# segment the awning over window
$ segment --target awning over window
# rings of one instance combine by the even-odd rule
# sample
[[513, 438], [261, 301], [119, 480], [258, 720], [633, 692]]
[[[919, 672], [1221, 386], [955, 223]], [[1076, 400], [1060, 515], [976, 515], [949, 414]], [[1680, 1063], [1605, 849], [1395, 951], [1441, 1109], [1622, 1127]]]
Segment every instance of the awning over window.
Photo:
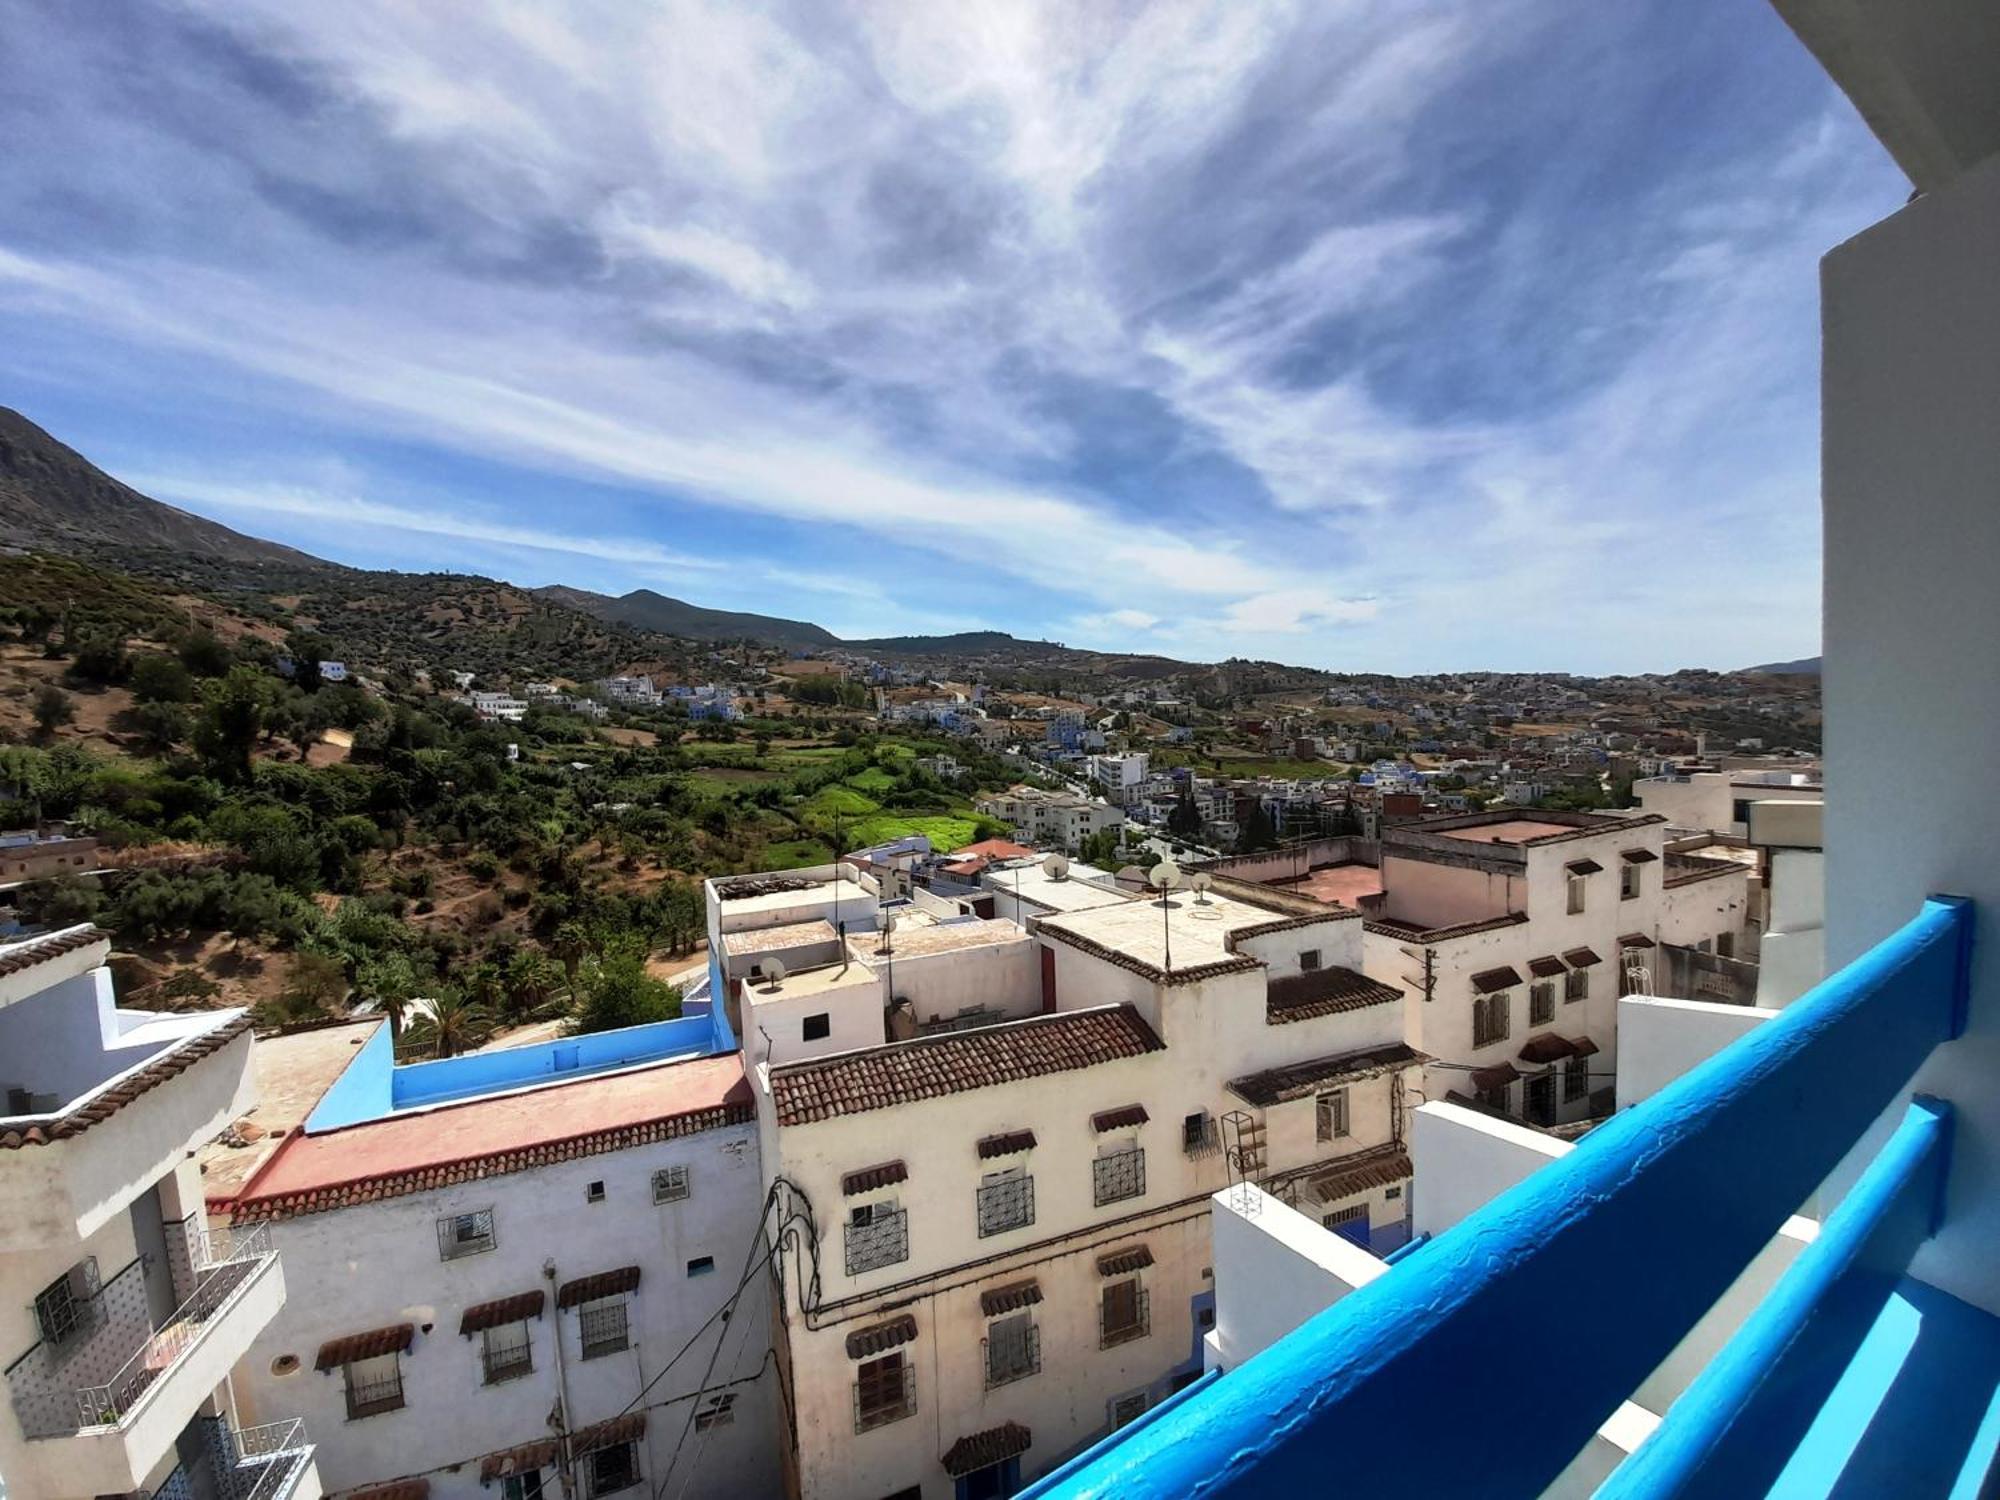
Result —
[[1037, 1280], [1029, 1279], [981, 1293], [981, 1307], [983, 1315], [989, 1318], [996, 1317], [1038, 1304], [1042, 1301], [1042, 1294]]
[[552, 1436], [484, 1456], [480, 1463], [480, 1480], [483, 1485], [496, 1479], [537, 1470], [555, 1463], [559, 1450], [558, 1441]]
[[1597, 1054], [1600, 1050], [1598, 1044], [1590, 1038], [1585, 1036], [1573, 1040], [1571, 1044], [1573, 1055], [1580, 1058]]
[[1154, 1260], [1150, 1249], [1143, 1244], [1118, 1250], [1100, 1257], [1097, 1263], [1099, 1274], [1108, 1277], [1128, 1274], [1153, 1266]]
[[977, 1155], [983, 1160], [1024, 1152], [1036, 1146], [1036, 1138], [1033, 1130], [1024, 1130], [1001, 1133], [983, 1138], [977, 1144]]
[[1573, 875], [1589, 875], [1601, 872], [1603, 866], [1593, 859], [1585, 858], [1567, 863], [1565, 867], [1568, 872]]
[[1658, 856], [1649, 850], [1637, 849], [1622, 852], [1620, 858], [1629, 863], [1638, 864], [1657, 861]]
[[406, 1323], [330, 1340], [320, 1347], [315, 1363], [316, 1370], [324, 1372], [343, 1365], [392, 1353], [406, 1352], [414, 1342], [415, 1329], [413, 1324]]
[[1512, 966], [1501, 966], [1473, 974], [1470, 981], [1475, 990], [1483, 994], [1493, 993], [1521, 984], [1521, 977]]
[[961, 1438], [943, 1455], [941, 1462], [947, 1473], [955, 1480], [1018, 1456], [1031, 1446], [1031, 1433], [1027, 1427], [1014, 1421]]
[[632, 1412], [578, 1429], [572, 1437], [572, 1452], [579, 1456], [601, 1449], [639, 1440], [644, 1436], [646, 1428], [646, 1413], [642, 1410]]
[[1533, 958], [1528, 961], [1528, 966], [1532, 975], [1538, 978], [1550, 978], [1559, 976], [1566, 972], [1565, 967], [1560, 959], [1551, 955]]
[[911, 1341], [917, 1336], [917, 1326], [913, 1316], [906, 1314], [886, 1322], [862, 1329], [848, 1335], [845, 1342], [847, 1356], [851, 1359], [862, 1359], [874, 1357]]
[[1618, 941], [1622, 948], [1644, 948], [1649, 949], [1656, 946], [1654, 940], [1645, 934], [1640, 932], [1621, 934]]
[[1517, 1081], [1522, 1076], [1512, 1063], [1503, 1063], [1472, 1070], [1469, 1076], [1472, 1083], [1480, 1090], [1496, 1089]]
[[1119, 1128], [1134, 1126], [1146, 1123], [1150, 1117], [1142, 1104], [1132, 1104], [1092, 1115], [1092, 1128], [1099, 1133]]
[[1599, 964], [1601, 960], [1594, 950], [1588, 947], [1579, 947], [1568, 951], [1562, 955], [1566, 962], [1574, 968], [1583, 968]]
[[1539, 1067], [1573, 1055], [1573, 1046], [1568, 1040], [1556, 1034], [1544, 1032], [1530, 1037], [1519, 1051], [1518, 1056], [1523, 1061]]
[[640, 1281], [640, 1267], [635, 1265], [583, 1277], [564, 1283], [559, 1290], [557, 1300], [559, 1309], [567, 1309], [590, 1301], [635, 1291]]
[[844, 1197], [878, 1190], [907, 1180], [908, 1174], [904, 1161], [898, 1160], [884, 1163], [847, 1174], [843, 1177], [842, 1190]]
[[546, 1293], [538, 1289], [469, 1307], [462, 1312], [460, 1330], [462, 1336], [469, 1336], [499, 1326], [542, 1316]]

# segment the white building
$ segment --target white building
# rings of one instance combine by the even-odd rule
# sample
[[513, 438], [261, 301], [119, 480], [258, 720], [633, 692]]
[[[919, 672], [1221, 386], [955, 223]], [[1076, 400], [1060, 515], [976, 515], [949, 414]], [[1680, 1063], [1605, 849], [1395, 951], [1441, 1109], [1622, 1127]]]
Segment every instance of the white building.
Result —
[[729, 1034], [700, 1006], [680, 1020], [395, 1068], [387, 1029], [377, 1030], [334, 1081], [306, 1119], [233, 1195], [231, 1221], [269, 1238], [312, 1290], [261, 1331], [236, 1373], [237, 1400], [260, 1417], [297, 1410], [330, 1435], [319, 1458], [330, 1488], [471, 1500], [603, 1495], [637, 1484], [717, 1497], [768, 1493], [776, 1487], [777, 1422], [769, 1361], [764, 1277], [741, 1278], [761, 1237], [762, 1199], [751, 1093]]
[[1009, 824], [1016, 837], [1032, 843], [1074, 850], [1087, 837], [1124, 823], [1123, 811], [1104, 802], [1061, 791], [1050, 791], [1018, 784], [1006, 791], [980, 799], [975, 805], [978, 812]]
[[81, 926], [0, 948], [0, 1351], [10, 1397], [0, 1418], [0, 1472], [9, 1494], [27, 1500], [77, 1500], [134, 1493], [312, 1500], [321, 1492], [313, 1451], [296, 1408], [277, 1403], [247, 1420], [232, 1395], [229, 1372], [287, 1303], [286, 1279], [269, 1234], [210, 1229], [194, 1152], [239, 1114], [249, 1097], [252, 1037], [243, 1010], [176, 1015], [120, 1009], [108, 969], [109, 938]]
[[1633, 791], [1643, 812], [1664, 815], [1672, 826], [1748, 836], [1750, 808], [1763, 800], [1822, 801], [1823, 789], [1818, 769], [1759, 770], [1742, 768], [1674, 770], [1633, 782]]
[[1054, 881], [1089, 900], [1039, 917], [1032, 935], [1007, 919], [963, 921], [892, 906], [864, 929], [858, 897], [869, 885], [820, 870], [777, 890], [765, 876], [709, 884], [718, 987], [738, 1017], [755, 1090], [765, 1175], [802, 1231], [782, 1254], [786, 1293], [777, 1335], [796, 1447], [785, 1464], [802, 1496], [1005, 1494], [1196, 1377], [1208, 1309], [1207, 1196], [1235, 1175], [1248, 1174], [1364, 1243], [1395, 1244], [1405, 1232], [1404, 1079], [1422, 1059], [1403, 1043], [1402, 995], [1359, 974], [1361, 923], [1353, 912], [1257, 905], [1182, 891], [1165, 907], [1082, 882]]
[[1104, 790], [1104, 795], [1113, 803], [1124, 806], [1134, 800], [1148, 779], [1149, 755], [1145, 752], [1130, 752], [1122, 754], [1102, 754], [1089, 757], [1089, 767], [1092, 780]]
[[517, 722], [524, 718], [530, 705], [526, 700], [501, 692], [474, 691], [469, 694], [467, 700], [474, 711], [481, 719], [491, 721]]

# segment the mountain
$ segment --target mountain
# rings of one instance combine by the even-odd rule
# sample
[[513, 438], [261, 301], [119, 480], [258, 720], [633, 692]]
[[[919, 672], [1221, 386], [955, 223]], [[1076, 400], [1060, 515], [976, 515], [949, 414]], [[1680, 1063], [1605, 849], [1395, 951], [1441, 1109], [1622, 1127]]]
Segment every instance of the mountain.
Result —
[[533, 591], [537, 596], [584, 611], [605, 620], [663, 634], [698, 640], [751, 640], [792, 649], [824, 649], [842, 644], [831, 632], [809, 622], [766, 616], [753, 613], [707, 609], [642, 588], [616, 597], [560, 586], [551, 586]]
[[105, 549], [154, 548], [245, 563], [332, 566], [292, 548], [253, 538], [153, 499], [116, 480], [13, 409], [0, 407], [0, 540], [75, 554], [89, 554]]
[[1822, 668], [1822, 657], [1815, 656], [1786, 662], [1764, 664], [1743, 669], [1746, 674], [1776, 675], [1795, 675], [1820, 676]]

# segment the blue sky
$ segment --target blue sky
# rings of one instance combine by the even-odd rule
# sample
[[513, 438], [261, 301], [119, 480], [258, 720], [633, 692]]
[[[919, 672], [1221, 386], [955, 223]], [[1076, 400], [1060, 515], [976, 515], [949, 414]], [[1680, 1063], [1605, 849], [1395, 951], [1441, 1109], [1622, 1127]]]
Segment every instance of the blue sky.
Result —
[[1810, 654], [1818, 642], [1816, 258], [1898, 205], [1908, 186], [1763, 0], [953, 4], [295, 4], [0, 1], [0, 396], [139, 488], [242, 529], [362, 566], [449, 568], [810, 618], [848, 635], [996, 627], [1100, 648], [1264, 657], [1352, 670], [1659, 670]]

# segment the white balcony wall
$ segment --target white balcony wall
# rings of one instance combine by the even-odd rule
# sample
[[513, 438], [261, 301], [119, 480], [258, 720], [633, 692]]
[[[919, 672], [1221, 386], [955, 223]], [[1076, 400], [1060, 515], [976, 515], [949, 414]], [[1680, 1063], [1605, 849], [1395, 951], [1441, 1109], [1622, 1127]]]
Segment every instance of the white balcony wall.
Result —
[[1205, 1344], [1205, 1365], [1231, 1369], [1278, 1341], [1312, 1316], [1390, 1270], [1384, 1261], [1253, 1186], [1245, 1184], [1215, 1193], [1211, 1198], [1217, 1327]]
[[1621, 1109], [1637, 1105], [1778, 1013], [1772, 1009], [1669, 998], [1629, 996], [1618, 1001], [1618, 1025], [1622, 1043], [1617, 1062], [1617, 1101]]

